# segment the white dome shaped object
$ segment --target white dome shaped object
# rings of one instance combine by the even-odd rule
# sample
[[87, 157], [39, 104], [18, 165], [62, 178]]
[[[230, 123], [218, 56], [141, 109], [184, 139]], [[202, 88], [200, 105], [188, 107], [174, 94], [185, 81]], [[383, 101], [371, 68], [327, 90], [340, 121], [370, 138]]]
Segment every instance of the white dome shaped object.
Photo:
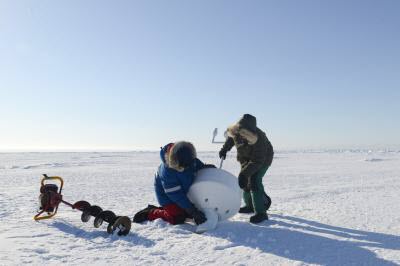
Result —
[[198, 173], [195, 180], [189, 190], [187, 196], [196, 207], [204, 212], [207, 217], [209, 225], [199, 225], [208, 228], [199, 230], [203, 232], [207, 230], [215, 228], [217, 221], [223, 221], [235, 215], [239, 210], [241, 202], [241, 190], [238, 185], [238, 181], [236, 177], [230, 173], [222, 169], [212, 168], [201, 169]]

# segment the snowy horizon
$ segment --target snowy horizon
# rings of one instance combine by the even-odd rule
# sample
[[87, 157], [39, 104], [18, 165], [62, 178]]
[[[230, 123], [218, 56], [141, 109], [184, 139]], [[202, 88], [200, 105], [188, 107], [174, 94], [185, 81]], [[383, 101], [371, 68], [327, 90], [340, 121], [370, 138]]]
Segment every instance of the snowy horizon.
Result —
[[[58, 149], [6, 149], [0, 150], [0, 153], [65, 153], [120, 153], [139, 152], [137, 153], [146, 152], [159, 152], [161, 148], [155, 149], [111, 149], [113, 148], [99, 149], [86, 148], [81, 149], [63, 148]], [[275, 154], [284, 153], [295, 153], [302, 152], [306, 153], [321, 152], [361, 152], [365, 153], [372, 152], [400, 152], [400, 147], [396, 145], [391, 146], [377, 147], [364, 147], [342, 148], [308, 148], [286, 149], [274, 149]], [[202, 149], [197, 149], [197, 153], [218, 153], [220, 147], [206, 150]], [[234, 148], [231, 152], [232, 154], [236, 154]]]

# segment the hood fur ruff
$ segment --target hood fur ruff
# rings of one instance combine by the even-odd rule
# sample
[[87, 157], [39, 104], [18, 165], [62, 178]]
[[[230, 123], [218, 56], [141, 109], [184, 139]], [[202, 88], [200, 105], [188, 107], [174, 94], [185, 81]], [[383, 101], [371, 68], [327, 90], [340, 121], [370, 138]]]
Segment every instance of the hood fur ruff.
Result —
[[169, 167], [178, 171], [182, 171], [185, 169], [179, 165], [179, 162], [177, 157], [177, 153], [180, 149], [184, 147], [189, 149], [191, 152], [190, 157], [191, 155], [191, 160], [195, 159], [197, 156], [195, 148], [192, 143], [184, 141], [179, 141], [174, 144], [169, 152], [168, 159], [168, 163]]
[[228, 136], [233, 138], [238, 135], [239, 135], [245, 139], [247, 140], [250, 145], [254, 145], [258, 140], [258, 135], [244, 128], [241, 128], [239, 124], [237, 123], [233, 125], [229, 127], [228, 126], [227, 132]]

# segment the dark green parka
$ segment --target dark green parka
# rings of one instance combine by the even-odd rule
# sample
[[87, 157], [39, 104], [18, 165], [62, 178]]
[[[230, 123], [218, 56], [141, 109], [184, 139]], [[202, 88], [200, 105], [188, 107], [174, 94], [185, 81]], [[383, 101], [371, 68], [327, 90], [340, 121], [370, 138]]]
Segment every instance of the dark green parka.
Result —
[[263, 167], [271, 165], [274, 154], [273, 147], [263, 131], [256, 127], [250, 131], [238, 123], [227, 129], [228, 137], [221, 150], [225, 153], [235, 146], [237, 150], [237, 159], [241, 165], [241, 175], [249, 177], [253, 175]]

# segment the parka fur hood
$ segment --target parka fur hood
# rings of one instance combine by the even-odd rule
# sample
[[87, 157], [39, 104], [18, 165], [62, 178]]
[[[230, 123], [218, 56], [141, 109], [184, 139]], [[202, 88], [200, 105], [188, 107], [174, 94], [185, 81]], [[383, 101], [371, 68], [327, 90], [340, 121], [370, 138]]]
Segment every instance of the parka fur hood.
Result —
[[228, 136], [232, 138], [234, 138], [239, 135], [243, 138], [247, 140], [250, 145], [254, 145], [258, 140], [258, 138], [257, 134], [250, 131], [242, 127], [241, 127], [239, 123], [237, 123], [233, 125], [229, 127], [228, 126], [227, 132]]

